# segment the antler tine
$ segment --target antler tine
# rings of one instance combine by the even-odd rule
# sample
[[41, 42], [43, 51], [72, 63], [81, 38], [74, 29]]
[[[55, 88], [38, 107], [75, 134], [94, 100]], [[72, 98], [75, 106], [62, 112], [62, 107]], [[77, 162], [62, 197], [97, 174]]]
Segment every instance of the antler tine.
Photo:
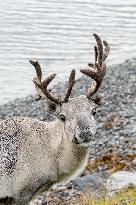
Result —
[[37, 77], [34, 78], [33, 81], [36, 87], [37, 93], [38, 91], [38, 96], [37, 100], [40, 100], [43, 96], [43, 95], [45, 96], [52, 101], [58, 104], [60, 103], [60, 99], [57, 97], [56, 97], [52, 94], [51, 93], [51, 92], [47, 90], [47, 87], [51, 81], [55, 78], [56, 74], [53, 74], [49, 76], [42, 82], [41, 83], [42, 73], [41, 68], [39, 63], [38, 62], [37, 60], [36, 62], [31, 60], [29, 62], [34, 66], [37, 74]]
[[41, 99], [45, 97], [44, 96], [43, 94], [37, 85], [38, 84], [42, 83], [41, 82], [42, 76], [42, 71], [39, 63], [38, 62], [37, 60], [36, 62], [31, 60], [29, 62], [34, 66], [36, 73], [37, 76], [33, 79], [33, 81], [35, 85], [36, 90], [38, 94], [38, 97], [35, 98], [36, 102], [37, 101]]
[[96, 93], [99, 88], [101, 84], [101, 82], [97, 75], [97, 73], [89, 69], [81, 69], [80, 72], [86, 75], [94, 80], [92, 83], [91, 88], [87, 90], [86, 95], [87, 97], [91, 97], [92, 96]]
[[95, 62], [97, 62], [98, 56], [98, 50], [97, 46], [94, 46], [95, 56]]
[[31, 60], [29, 61], [35, 68], [36, 72], [39, 82], [41, 82], [42, 76], [42, 71], [39, 63], [38, 62], [38, 61], [35, 62]]
[[108, 45], [107, 41], [103, 41], [103, 43], [105, 47], [103, 57], [103, 61], [105, 61], [109, 54], [110, 48], [109, 43]]
[[75, 70], [72, 70], [69, 78], [68, 87], [65, 97], [63, 101], [65, 104], [67, 102], [71, 94], [72, 89], [74, 84], [75, 84]]
[[[101, 39], [97, 34], [93, 34], [94, 38], [95, 37], [97, 44], [97, 48], [96, 46], [94, 47], [95, 55], [95, 64], [89, 64], [89, 66], [93, 69], [81, 69], [80, 72], [88, 76], [94, 80], [92, 83], [91, 87], [88, 90], [86, 94], [87, 97], [90, 97], [94, 95], [97, 91], [101, 85], [101, 84], [106, 72], [106, 64], [104, 62], [109, 54], [110, 48], [107, 42], [105, 41], [104, 40], [102, 45], [102, 43]], [[105, 48], [104, 52], [103, 50], [103, 45], [104, 43]]]
[[[98, 54], [98, 64], [101, 68], [102, 67], [103, 59], [103, 45], [101, 39], [97, 34], [93, 34], [94, 38], [95, 37], [97, 43], [98, 49], [97, 47], [98, 52], [97, 50]], [[96, 62], [95, 61], [95, 63], [96, 63]]]
[[56, 77], [56, 74], [55, 73], [51, 75], [46, 78], [43, 82], [41, 88], [45, 96], [49, 99], [57, 104], [61, 104], [60, 98], [55, 96], [49, 91], [48, 92], [47, 87], [52, 80]]

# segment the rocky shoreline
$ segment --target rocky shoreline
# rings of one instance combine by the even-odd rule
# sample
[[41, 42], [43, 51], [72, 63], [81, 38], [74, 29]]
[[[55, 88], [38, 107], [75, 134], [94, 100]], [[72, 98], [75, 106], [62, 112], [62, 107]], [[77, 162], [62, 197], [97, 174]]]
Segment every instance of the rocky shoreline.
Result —
[[[129, 162], [132, 169], [131, 163], [136, 157], [136, 91], [136, 58], [132, 58], [134, 59], [124, 61], [124, 63], [108, 67], [107, 73], [105, 79], [101, 88], [99, 92], [105, 99], [105, 103], [100, 109], [97, 114], [98, 125], [98, 129], [96, 139], [91, 146], [90, 158], [88, 167], [82, 176], [90, 176], [90, 172], [102, 173], [106, 173], [109, 168], [107, 163], [98, 163], [97, 166], [91, 165], [99, 161], [104, 157], [109, 157], [110, 163], [113, 161], [113, 156], [120, 156], [119, 160], [123, 160], [123, 156], [133, 156]], [[12, 102], [0, 106], [0, 120], [2, 120], [14, 116], [23, 116], [37, 118], [41, 120], [48, 121], [54, 119], [48, 114], [44, 110], [46, 106], [46, 102], [36, 102], [34, 96], [27, 96], [26, 98], [16, 99]], [[62, 191], [53, 192], [48, 192], [43, 196], [44, 202], [46, 197], [50, 196], [65, 199], [64, 201], [68, 200], [78, 194], [81, 190], [75, 189], [73, 183], [71, 183]], [[90, 83], [90, 79], [83, 77], [78, 79], [77, 80], [72, 95], [75, 96], [84, 93]], [[66, 87], [66, 83], [59, 83], [54, 86], [52, 90], [59, 95], [63, 95]], [[37, 202], [34, 204], [41, 204], [41, 202]], [[126, 169], [125, 165], [121, 169]], [[43, 201], [41, 197], [39, 200]]]

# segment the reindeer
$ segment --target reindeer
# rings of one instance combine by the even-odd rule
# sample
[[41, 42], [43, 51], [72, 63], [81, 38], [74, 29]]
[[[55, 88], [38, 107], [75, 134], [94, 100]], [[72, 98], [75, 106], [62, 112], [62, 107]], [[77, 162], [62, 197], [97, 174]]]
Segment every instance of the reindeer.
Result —
[[0, 204], [17, 205], [27, 205], [35, 195], [50, 188], [53, 184], [65, 182], [66, 183], [82, 172], [86, 165], [91, 143], [95, 138], [96, 128], [96, 121], [95, 119], [96, 109], [99, 103], [99, 98], [94, 98], [94, 95], [100, 87], [106, 71], [106, 66], [105, 61], [109, 53], [110, 48], [107, 42], [102, 40], [97, 34], [94, 34], [97, 44], [94, 48], [95, 54], [95, 64], [88, 64], [88, 67], [79, 71], [84, 74], [93, 79], [93, 82], [85, 94], [73, 98], [69, 98], [75, 81], [75, 70], [72, 70], [69, 79], [68, 87], [64, 97], [57, 97], [49, 90], [47, 88], [50, 82], [55, 78], [56, 74], [51, 75], [42, 81], [42, 72], [39, 62], [29, 61], [35, 68], [37, 76], [33, 79], [38, 95], [38, 100], [45, 97], [48, 99], [48, 104], [47, 111], [54, 116], [58, 119], [52, 122], [45, 122], [34, 119], [22, 117], [15, 117], [5, 120], [0, 123]]

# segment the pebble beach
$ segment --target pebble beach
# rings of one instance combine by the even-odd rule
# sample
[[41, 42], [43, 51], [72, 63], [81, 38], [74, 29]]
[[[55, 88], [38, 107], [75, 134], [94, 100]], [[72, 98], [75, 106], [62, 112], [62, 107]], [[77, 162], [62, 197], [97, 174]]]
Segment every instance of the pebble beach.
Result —
[[[123, 156], [133, 156], [132, 158], [133, 162], [136, 157], [136, 58], [135, 58], [116, 65], [108, 66], [106, 76], [100, 89], [98, 94], [102, 95], [104, 99], [104, 104], [100, 108], [97, 113], [98, 128], [95, 140], [92, 144], [90, 153], [89, 162], [89, 166], [93, 162], [107, 156], [111, 156], [110, 160], [115, 155], [123, 158]], [[14, 116], [23, 116], [28, 117], [37, 118], [44, 121], [49, 121], [53, 120], [52, 116], [45, 112], [46, 105], [46, 101], [35, 101], [35, 96], [28, 96], [24, 98], [19, 98], [0, 106], [0, 121]], [[75, 182], [71, 182], [61, 190], [57, 191], [50, 191], [42, 195], [34, 204], [47, 204], [46, 199], [51, 200], [56, 198], [58, 202], [52, 202], [49, 204], [61, 204], [59, 200], [63, 200], [63, 204], [69, 204], [68, 201], [72, 198], [76, 196], [80, 192], [81, 194], [81, 189], [76, 189], [75, 185], [79, 184]], [[71, 96], [76, 96], [84, 93], [90, 84], [90, 79], [84, 76], [78, 79], [77, 79]], [[86, 176], [90, 177], [90, 174], [94, 174], [94, 170], [97, 175], [103, 173], [107, 173], [108, 165], [104, 164], [103, 166], [98, 166], [93, 169], [88, 169], [78, 178], [80, 179]], [[67, 86], [67, 82], [63, 83], [62, 82], [53, 86], [52, 91], [58, 95], [63, 95]], [[129, 163], [132, 163], [133, 169], [136, 168], [130, 159]], [[125, 165], [123, 169], [126, 169]]]

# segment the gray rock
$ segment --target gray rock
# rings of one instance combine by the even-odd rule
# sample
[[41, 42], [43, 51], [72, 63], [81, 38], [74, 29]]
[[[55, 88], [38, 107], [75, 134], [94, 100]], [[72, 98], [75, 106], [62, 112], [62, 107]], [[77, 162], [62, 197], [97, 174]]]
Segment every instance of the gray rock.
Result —
[[125, 171], [121, 171], [117, 172], [111, 175], [109, 179], [108, 179], [106, 183], [107, 195], [111, 195], [119, 191], [119, 190], [123, 190], [121, 189], [126, 188], [130, 186], [135, 186], [136, 188], [136, 173]]
[[98, 196], [103, 195], [101, 194], [105, 192], [105, 183], [107, 179], [109, 176], [107, 172], [101, 172], [98, 174], [89, 174], [82, 177], [76, 177], [76, 178], [73, 182], [74, 187], [78, 190], [82, 192], [89, 193], [94, 194], [92, 195]]
[[136, 160], [135, 158], [132, 162], [135, 166], [136, 164]]

